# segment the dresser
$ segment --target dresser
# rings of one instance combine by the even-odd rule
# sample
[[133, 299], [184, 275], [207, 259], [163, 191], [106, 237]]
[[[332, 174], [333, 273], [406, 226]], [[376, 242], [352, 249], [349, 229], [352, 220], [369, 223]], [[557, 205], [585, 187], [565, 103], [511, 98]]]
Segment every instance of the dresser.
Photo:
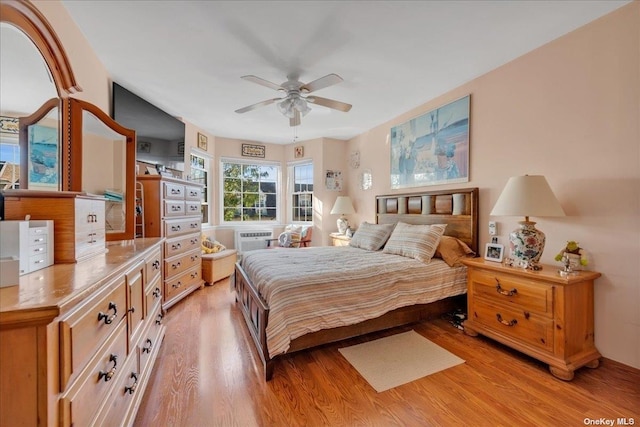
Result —
[[55, 238], [54, 243], [54, 263], [72, 263], [84, 260], [97, 255], [104, 254], [106, 250], [105, 209], [105, 199], [78, 192], [62, 192], [27, 190], [4, 190], [5, 220], [24, 220], [28, 214], [32, 220], [53, 220]]
[[201, 249], [201, 205], [203, 186], [194, 182], [158, 176], [145, 175], [137, 177], [143, 188], [144, 196], [143, 212], [145, 235], [149, 237], [162, 237], [166, 239], [163, 246], [163, 309], [167, 309], [197, 289], [203, 287]]
[[161, 282], [162, 239], [150, 238], [108, 243], [108, 253], [74, 264], [58, 264], [21, 276], [19, 285], [0, 290], [0, 425], [65, 426], [111, 425], [116, 426], [132, 424], [150, 377], [165, 331], [161, 312], [162, 290]]
[[601, 274], [593, 271], [583, 271], [564, 277], [558, 273], [558, 267], [547, 265], [538, 271], [527, 270], [481, 259], [475, 258], [461, 261], [468, 267], [468, 319], [464, 324], [465, 333], [472, 336], [482, 334], [548, 364], [550, 372], [558, 378], [569, 381], [573, 379], [575, 370], [583, 366], [595, 368], [599, 365], [600, 354], [594, 344], [594, 282]]

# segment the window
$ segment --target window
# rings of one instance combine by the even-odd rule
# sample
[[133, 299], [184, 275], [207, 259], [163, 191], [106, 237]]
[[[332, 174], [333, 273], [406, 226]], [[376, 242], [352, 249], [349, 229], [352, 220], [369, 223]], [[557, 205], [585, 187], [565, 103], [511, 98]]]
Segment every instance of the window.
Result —
[[19, 188], [20, 162], [20, 155], [17, 135], [10, 134], [6, 134], [3, 132], [0, 136], [0, 189], [6, 189]]
[[209, 194], [210, 193], [208, 183], [209, 158], [194, 154], [190, 155], [191, 174], [191, 178], [193, 181], [204, 185], [201, 202], [202, 220], [202, 224], [209, 224], [209, 213], [210, 209], [209, 202], [210, 199]]
[[278, 165], [266, 163], [246, 163], [236, 160], [226, 160], [221, 161], [222, 187], [222, 222], [245, 223], [253, 223], [263, 221], [276, 221], [278, 217], [278, 193], [280, 170]]
[[313, 221], [313, 163], [303, 163], [289, 166], [290, 188], [292, 213], [291, 217], [293, 222], [309, 222]]

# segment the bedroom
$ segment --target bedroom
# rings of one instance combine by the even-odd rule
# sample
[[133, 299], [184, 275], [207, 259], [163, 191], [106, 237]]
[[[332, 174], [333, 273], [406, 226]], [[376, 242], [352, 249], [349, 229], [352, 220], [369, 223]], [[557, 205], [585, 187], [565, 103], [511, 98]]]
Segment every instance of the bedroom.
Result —
[[[480, 187], [480, 242], [489, 241], [485, 224], [490, 220], [489, 213], [509, 177], [525, 173], [540, 173], [547, 177], [568, 216], [559, 220], [540, 219], [539, 225], [549, 237], [543, 261], [552, 265], [556, 248], [562, 248], [567, 240], [577, 240], [591, 253], [591, 267], [604, 275], [596, 282], [595, 325], [596, 345], [604, 357], [640, 369], [640, 322], [637, 309], [640, 296], [640, 274], [634, 260], [640, 259], [638, 212], [639, 148], [638, 119], [638, 3], [634, 2], [608, 15], [403, 114], [352, 139], [347, 143], [331, 139], [304, 142], [305, 154], [314, 158], [318, 173], [325, 169], [345, 170], [345, 194], [351, 195], [358, 212], [349, 218], [355, 224], [374, 217], [373, 195], [390, 193], [387, 181], [389, 175], [388, 148], [385, 143], [389, 128], [468, 94], [472, 94], [471, 176], [469, 185]], [[84, 89], [83, 96], [108, 110], [108, 75], [81, 37], [62, 6], [56, 2], [37, 2], [38, 6], [52, 23], [70, 54], [73, 66]], [[359, 150], [361, 167], [374, 170], [373, 188], [365, 192], [358, 191], [356, 173], [346, 164], [346, 157]], [[221, 156], [241, 142], [210, 135], [212, 153]], [[329, 216], [331, 199], [324, 208], [329, 220], [318, 234], [318, 245], [328, 243], [328, 233], [335, 229], [334, 216]], [[269, 152], [283, 162], [294, 159], [293, 148], [266, 144]], [[502, 238], [516, 225], [516, 218], [497, 218]], [[187, 122], [187, 145], [196, 146], [196, 134], [203, 130]], [[231, 234], [222, 230], [214, 234], [225, 243], [232, 244]], [[329, 155], [337, 151], [344, 156]]]

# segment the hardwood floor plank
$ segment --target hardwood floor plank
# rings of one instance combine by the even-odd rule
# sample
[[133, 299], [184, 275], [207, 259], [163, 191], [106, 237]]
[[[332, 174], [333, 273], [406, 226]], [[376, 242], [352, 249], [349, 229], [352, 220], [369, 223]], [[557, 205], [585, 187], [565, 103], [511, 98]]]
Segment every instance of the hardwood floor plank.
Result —
[[[261, 361], [252, 347], [252, 341], [226, 281], [193, 293], [170, 310], [164, 320], [167, 332], [152, 376], [135, 422], [136, 426], [156, 425], [177, 427], [240, 426], [477, 426], [583, 426], [585, 418], [632, 418], [636, 424], [640, 423], [640, 371], [604, 358], [597, 369], [581, 368], [570, 383], [560, 380], [549, 374], [547, 365], [484, 337], [470, 337], [441, 319], [368, 335], [285, 356], [276, 363], [273, 380], [264, 383]], [[339, 348], [407, 331], [412, 329], [465, 360], [465, 363], [378, 394], [339, 353]]]

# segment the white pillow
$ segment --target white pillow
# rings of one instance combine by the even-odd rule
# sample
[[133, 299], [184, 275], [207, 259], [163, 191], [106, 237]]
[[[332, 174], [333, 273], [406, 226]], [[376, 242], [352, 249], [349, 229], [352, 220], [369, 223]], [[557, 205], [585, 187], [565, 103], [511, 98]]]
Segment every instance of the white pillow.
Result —
[[413, 225], [399, 222], [396, 226], [384, 247], [383, 253], [387, 253], [394, 254], [416, 259], [425, 263], [429, 263], [437, 248], [441, 237], [446, 229], [446, 224], [420, 225]]

